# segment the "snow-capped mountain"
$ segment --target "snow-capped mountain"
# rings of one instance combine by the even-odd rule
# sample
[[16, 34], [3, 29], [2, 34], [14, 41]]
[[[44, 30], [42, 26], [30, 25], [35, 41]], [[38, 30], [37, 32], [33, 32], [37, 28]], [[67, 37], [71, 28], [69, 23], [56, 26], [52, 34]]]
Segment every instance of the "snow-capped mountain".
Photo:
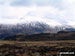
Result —
[[29, 23], [25, 24], [27, 23], [12, 25], [14, 24], [1, 24], [0, 26], [0, 30], [1, 34], [2, 32], [6, 33], [10, 33], [8, 32], [13, 33], [20, 33], [31, 34], [35, 34], [44, 32], [55, 33], [61, 29], [62, 28], [60, 28], [57, 26], [55, 26], [55, 28], [43, 22], [31, 22]]
[[23, 19], [21, 20], [20, 21], [20, 22], [15, 23], [14, 21], [12, 22], [16, 24], [11, 24], [7, 22], [7, 24], [5, 24], [1, 23], [0, 26], [0, 39], [2, 39], [6, 37], [10, 36], [21, 33], [24, 34], [28, 34], [26, 35], [30, 34], [29, 35], [33, 34], [46, 33], [56, 33], [60, 31], [68, 31], [75, 30], [74, 27], [66, 25], [63, 26], [63, 25], [50, 21], [46, 20], [42, 19], [44, 20], [34, 20], [30, 19], [30, 22], [28, 18], [28, 21], [26, 18], [25, 20]]
[[55, 26], [55, 28], [51, 26], [46, 23], [42, 22], [37, 22], [39, 21], [35, 22], [32, 22], [19, 24], [14, 24], [16, 25], [12, 24], [0, 24], [0, 38], [4, 39], [2, 38], [4, 37], [11, 36], [19, 33], [28, 34], [32, 35], [31, 34], [45, 33], [55, 33], [61, 29], [62, 28], [60, 28], [57, 26]]

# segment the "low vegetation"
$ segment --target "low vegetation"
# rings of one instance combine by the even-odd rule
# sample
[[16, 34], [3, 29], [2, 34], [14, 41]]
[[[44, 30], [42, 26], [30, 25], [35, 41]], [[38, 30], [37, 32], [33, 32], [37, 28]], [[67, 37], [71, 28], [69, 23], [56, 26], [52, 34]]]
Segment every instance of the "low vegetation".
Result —
[[[56, 55], [60, 56], [59, 53], [62, 52], [75, 52], [75, 40], [69, 40], [65, 41], [61, 40], [63, 41], [25, 41], [27, 42], [23, 41], [0, 41], [0, 56], [58, 56]], [[69, 55], [72, 56], [74, 55]], [[64, 56], [65, 56], [65, 55], [64, 54]]]

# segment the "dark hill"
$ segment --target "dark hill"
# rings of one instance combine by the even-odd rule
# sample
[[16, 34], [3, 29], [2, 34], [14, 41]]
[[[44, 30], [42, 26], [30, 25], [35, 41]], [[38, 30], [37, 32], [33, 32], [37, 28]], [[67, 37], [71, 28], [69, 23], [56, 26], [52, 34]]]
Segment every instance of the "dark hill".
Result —
[[43, 41], [56, 40], [75, 40], [75, 31], [68, 32], [62, 31], [59, 32], [55, 34], [56, 33], [43, 33], [30, 35], [18, 34], [17, 34], [13, 36], [7, 37], [3, 40], [12, 40], [15, 41], [13, 40], [17, 41], [15, 40], [20, 41]]

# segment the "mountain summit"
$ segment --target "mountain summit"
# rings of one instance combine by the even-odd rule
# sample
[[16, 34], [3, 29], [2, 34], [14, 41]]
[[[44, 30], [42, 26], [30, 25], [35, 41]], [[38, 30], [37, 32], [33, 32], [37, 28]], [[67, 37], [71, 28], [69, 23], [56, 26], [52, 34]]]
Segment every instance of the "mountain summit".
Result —
[[[65, 26], [64, 24], [64, 26], [54, 22], [43, 19], [39, 20], [34, 20], [30, 19], [30, 22], [28, 18], [28, 20], [26, 19], [22, 19], [21, 22], [15, 23], [17, 24], [0, 24], [0, 39], [4, 39], [5, 37], [12, 36], [17, 34], [21, 34], [19, 33], [26, 35], [38, 34], [43, 33], [56, 33], [60, 31], [70, 31], [73, 30], [71, 31], [75, 30], [74, 28], [70, 26]], [[14, 23], [14, 21], [12, 22]]]

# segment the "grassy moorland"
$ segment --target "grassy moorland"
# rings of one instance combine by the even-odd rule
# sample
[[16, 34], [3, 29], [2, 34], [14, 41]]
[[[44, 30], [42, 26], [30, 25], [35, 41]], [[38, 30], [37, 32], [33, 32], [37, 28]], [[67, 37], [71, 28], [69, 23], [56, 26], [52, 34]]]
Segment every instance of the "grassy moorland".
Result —
[[[0, 41], [0, 56], [43, 56], [56, 55], [54, 56], [58, 55], [59, 56], [59, 53], [62, 52], [75, 52], [75, 40], [62, 40], [58, 41]], [[74, 55], [69, 55], [72, 56]]]

